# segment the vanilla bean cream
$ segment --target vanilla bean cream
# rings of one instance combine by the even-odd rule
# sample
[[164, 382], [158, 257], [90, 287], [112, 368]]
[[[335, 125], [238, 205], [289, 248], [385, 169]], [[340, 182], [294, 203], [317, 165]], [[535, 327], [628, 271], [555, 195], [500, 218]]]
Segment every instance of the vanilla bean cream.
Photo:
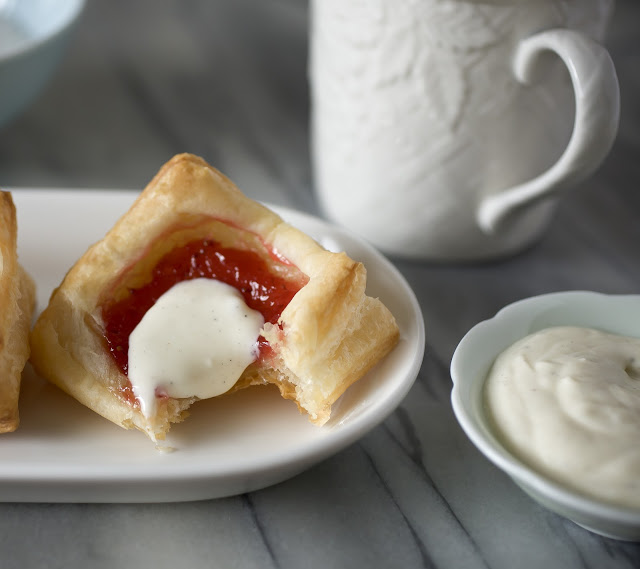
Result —
[[540, 331], [517, 342], [497, 358], [488, 376], [485, 387], [485, 399], [487, 410], [502, 440], [521, 460], [540, 472], [587, 495], [620, 505], [640, 507], [640, 339], [611, 334], [592, 329], [573, 327], [555, 327]]

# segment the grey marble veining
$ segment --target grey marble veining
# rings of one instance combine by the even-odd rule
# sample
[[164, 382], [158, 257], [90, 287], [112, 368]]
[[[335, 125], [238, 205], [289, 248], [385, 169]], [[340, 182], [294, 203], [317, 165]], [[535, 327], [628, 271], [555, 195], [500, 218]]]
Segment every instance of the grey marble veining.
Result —
[[[425, 318], [428, 344], [421, 372], [409, 395], [394, 414], [356, 444], [287, 482], [249, 494], [218, 500], [172, 504], [0, 504], [1, 568], [221, 567], [228, 568], [402, 567], [447, 568], [639, 568], [640, 545], [601, 538], [538, 506], [476, 451], [457, 425], [450, 406], [449, 361], [460, 338], [472, 326], [514, 300], [550, 291], [585, 289], [614, 293], [640, 293], [640, 36], [640, 5], [634, 0], [618, 1], [608, 42], [620, 77], [622, 108], [620, 131], [612, 153], [599, 171], [565, 199], [541, 242], [514, 259], [479, 265], [435, 265], [395, 262], [416, 291]], [[0, 131], [0, 185], [84, 188], [140, 188], [166, 159], [181, 150], [199, 154], [228, 174], [252, 197], [316, 213], [308, 148], [307, 5], [303, 0], [260, 2], [245, 0], [141, 0], [130, 3], [90, 0], [61, 67], [41, 97], [20, 118]]]

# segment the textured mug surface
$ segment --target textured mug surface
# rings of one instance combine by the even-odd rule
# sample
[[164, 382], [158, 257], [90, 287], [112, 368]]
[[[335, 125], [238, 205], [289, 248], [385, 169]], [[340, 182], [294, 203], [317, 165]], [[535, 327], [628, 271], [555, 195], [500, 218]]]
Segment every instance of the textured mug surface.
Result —
[[408, 258], [455, 260], [490, 258], [515, 252], [535, 240], [548, 224], [558, 192], [573, 186], [596, 169], [611, 148], [617, 129], [619, 109], [618, 81], [607, 51], [600, 45], [613, 4], [608, 0], [312, 0], [310, 75], [312, 99], [312, 153], [316, 191], [321, 208], [329, 218], [352, 229], [389, 254]]

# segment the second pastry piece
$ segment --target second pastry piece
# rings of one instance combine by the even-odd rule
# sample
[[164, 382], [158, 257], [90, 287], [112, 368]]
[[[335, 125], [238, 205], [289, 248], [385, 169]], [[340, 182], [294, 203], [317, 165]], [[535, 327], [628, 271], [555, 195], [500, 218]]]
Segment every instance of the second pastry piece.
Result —
[[[342, 254], [328, 253], [309, 237], [282, 221], [276, 214], [243, 195], [228, 179], [200, 159], [190, 155], [179, 155], [165, 165], [114, 228], [85, 254], [69, 272], [36, 325], [32, 337], [34, 366], [40, 373], [92, 409], [121, 426], [142, 429], [152, 438], [163, 438], [171, 423], [180, 421], [194, 400], [255, 384], [273, 383], [317, 424], [323, 424], [329, 417], [332, 403], [393, 347], [399, 335], [394, 319], [381, 302], [365, 295], [366, 274], [363, 266]], [[152, 355], [150, 367], [168, 362], [164, 355], [185, 340], [190, 328], [196, 332], [203, 312], [218, 309], [194, 299], [208, 297], [214, 279], [218, 292], [227, 298], [225, 312], [215, 314], [224, 327], [211, 343], [225, 342], [221, 354], [211, 358], [214, 368], [207, 373], [207, 358], [188, 360], [199, 387], [189, 394], [182, 381], [174, 382], [170, 372], [157, 383], [136, 383], [131, 354], [145, 352], [145, 338], [159, 330], [167, 348]], [[220, 370], [240, 366], [232, 383], [213, 388], [207, 377], [227, 375]], [[177, 312], [176, 325], [159, 324]], [[182, 354], [191, 348], [189, 338], [177, 350]], [[197, 321], [193, 328], [185, 319]], [[163, 375], [156, 367], [150, 373]], [[253, 335], [250, 346], [244, 341]]]
[[22, 372], [29, 355], [29, 341], [28, 337], [35, 300], [35, 283], [18, 262], [17, 249], [17, 226], [16, 211], [10, 192], [0, 191], [0, 433], [15, 431], [19, 423], [19, 411], [18, 406]]

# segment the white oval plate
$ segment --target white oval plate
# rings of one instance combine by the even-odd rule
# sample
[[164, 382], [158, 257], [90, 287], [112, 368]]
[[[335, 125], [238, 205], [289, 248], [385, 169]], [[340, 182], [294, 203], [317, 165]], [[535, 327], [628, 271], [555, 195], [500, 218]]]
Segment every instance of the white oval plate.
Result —
[[[38, 377], [29, 367], [25, 370], [21, 400], [21, 425], [16, 432], [0, 436], [0, 501], [54, 502], [164, 502], [214, 498], [255, 490], [287, 479], [353, 443], [386, 418], [403, 399], [416, 378], [424, 353], [424, 327], [420, 307], [409, 285], [393, 265], [369, 245], [320, 219], [288, 209], [273, 207], [282, 217], [311, 235], [329, 249], [344, 249], [350, 256], [364, 263], [368, 271], [367, 294], [381, 298], [397, 319], [402, 336], [397, 347], [364, 378], [349, 388], [335, 405], [330, 422], [319, 428], [309, 423], [292, 402], [283, 400], [274, 388], [257, 388], [194, 404], [189, 419], [173, 427], [166, 444], [177, 449], [172, 452], [159, 452], [141, 432], [121, 430]], [[99, 240], [136, 198], [135, 192], [83, 190], [19, 189], [12, 191], [18, 212], [20, 260], [37, 282], [39, 311], [47, 304], [49, 294], [76, 260], [92, 242]]]
[[619, 539], [640, 541], [640, 510], [636, 508], [625, 508], [607, 504], [585, 496], [562, 485], [537, 472], [519, 460], [504, 447], [493, 433], [484, 410], [483, 385], [490, 368], [497, 355], [521, 338], [548, 327], [565, 325], [589, 327], [621, 335], [640, 337], [640, 295], [609, 295], [585, 291], [568, 291], [537, 296], [518, 301], [502, 309], [492, 318], [476, 325], [464, 336], [454, 353], [451, 364], [451, 376], [454, 383], [452, 391], [452, 406], [458, 421], [469, 438], [482, 453], [497, 466], [502, 469], [528, 494], [546, 507], [588, 529], [599, 534]]

